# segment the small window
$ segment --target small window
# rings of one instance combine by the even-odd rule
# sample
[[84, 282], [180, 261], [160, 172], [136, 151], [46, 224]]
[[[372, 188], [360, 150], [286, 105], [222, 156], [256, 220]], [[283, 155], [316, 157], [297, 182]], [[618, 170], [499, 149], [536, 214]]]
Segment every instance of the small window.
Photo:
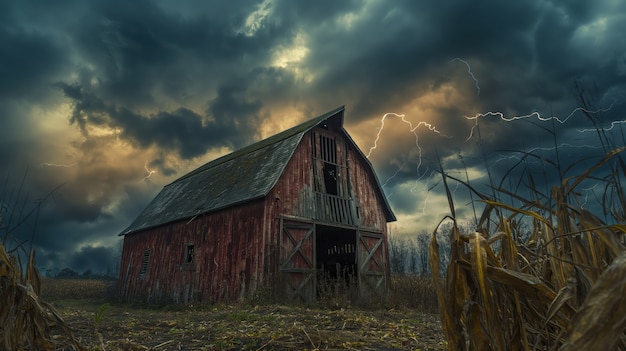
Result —
[[145, 249], [142, 261], [140, 273], [140, 277], [144, 278], [148, 270], [150, 258], [152, 250], [150, 249], [146, 250]]
[[187, 244], [186, 247], [185, 254], [185, 258], [184, 263], [192, 263], [194, 259], [195, 253], [195, 249], [193, 244]]

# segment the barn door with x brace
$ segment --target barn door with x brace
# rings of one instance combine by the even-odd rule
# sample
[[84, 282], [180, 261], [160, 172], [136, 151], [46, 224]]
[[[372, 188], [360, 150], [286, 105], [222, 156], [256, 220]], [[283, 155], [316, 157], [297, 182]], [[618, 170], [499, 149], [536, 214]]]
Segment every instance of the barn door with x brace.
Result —
[[298, 300], [304, 302], [309, 302], [315, 300], [316, 284], [316, 278], [315, 229], [314, 224], [310, 223], [291, 220], [281, 219], [281, 234], [280, 238], [281, 246], [280, 268], [281, 278], [286, 296], [290, 300]]
[[384, 237], [381, 233], [377, 233], [358, 231], [357, 238], [358, 257], [359, 287], [360, 296], [365, 299], [375, 296], [382, 296], [386, 295], [387, 285], [386, 252], [385, 251]]

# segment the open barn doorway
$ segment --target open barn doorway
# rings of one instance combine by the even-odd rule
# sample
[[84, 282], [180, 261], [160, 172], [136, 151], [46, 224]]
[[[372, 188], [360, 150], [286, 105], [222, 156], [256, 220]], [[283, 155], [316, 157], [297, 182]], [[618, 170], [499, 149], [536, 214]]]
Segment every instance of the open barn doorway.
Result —
[[316, 225], [316, 243], [317, 295], [320, 297], [326, 294], [331, 294], [335, 295], [340, 294], [353, 299], [358, 292], [356, 243], [356, 231], [344, 228], [321, 225]]

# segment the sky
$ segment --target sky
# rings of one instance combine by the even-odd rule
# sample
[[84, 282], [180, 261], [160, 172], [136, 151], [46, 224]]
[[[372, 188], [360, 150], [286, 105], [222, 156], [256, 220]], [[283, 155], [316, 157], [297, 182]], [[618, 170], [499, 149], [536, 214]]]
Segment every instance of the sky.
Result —
[[[552, 165], [557, 162], [572, 175], [601, 158], [609, 148], [624, 145], [626, 110], [626, 2], [620, 0], [434, 1], [415, 0], [313, 1], [264, 0], [252, 1], [63, 0], [57, 1], [0, 1], [0, 200], [5, 247], [34, 247], [40, 269], [69, 268], [78, 271], [115, 272], [122, 242], [118, 234], [127, 227], [163, 186], [208, 161], [345, 104], [345, 128], [372, 163], [398, 220], [390, 226], [393, 235], [409, 237], [434, 228], [449, 211], [438, 168], [441, 161], [446, 173], [487, 191], [489, 182], [498, 183], [526, 151], [534, 154], [523, 162], [540, 189], [546, 189], [559, 178]], [[473, 218], [472, 198], [466, 188], [451, 181], [458, 218]], [[581, 196], [596, 198], [603, 189], [592, 184], [581, 190]], [[512, 186], [523, 177], [508, 176]], [[598, 130], [608, 137], [603, 145]]]

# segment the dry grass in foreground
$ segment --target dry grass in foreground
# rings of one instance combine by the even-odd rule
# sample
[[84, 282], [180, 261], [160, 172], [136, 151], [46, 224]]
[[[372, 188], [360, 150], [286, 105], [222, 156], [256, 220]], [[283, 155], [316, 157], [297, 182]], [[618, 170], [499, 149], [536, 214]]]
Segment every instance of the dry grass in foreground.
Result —
[[[110, 289], [109, 282], [89, 280], [61, 279], [43, 279], [42, 295], [52, 301], [72, 330], [79, 343], [89, 350], [125, 351], [134, 350], [346, 350], [354, 349], [367, 350], [446, 350], [447, 346], [442, 331], [438, 315], [409, 307], [421, 293], [435, 296], [431, 281], [424, 277], [410, 276], [395, 276], [393, 280], [391, 295], [396, 294], [397, 301], [365, 307], [356, 306], [347, 301], [347, 295], [330, 296], [316, 305], [298, 306], [278, 305], [270, 301], [258, 300], [226, 305], [191, 305], [139, 306], [115, 303], [108, 299]], [[78, 290], [85, 294], [81, 297]]]
[[[623, 242], [626, 231], [626, 197], [622, 183], [626, 173], [626, 165], [620, 158], [610, 175], [602, 178], [594, 177], [594, 181], [604, 185], [603, 212], [613, 218], [614, 224], [607, 223], [586, 209], [575, 188], [617, 154], [626, 148], [621, 148], [607, 154], [602, 160], [578, 177], [566, 178], [547, 195], [536, 191], [536, 199], [527, 200], [514, 193], [498, 190], [522, 202], [523, 206], [515, 207], [490, 199], [479, 193], [487, 205], [474, 233], [461, 233], [454, 218], [455, 210], [445, 175], [444, 180], [454, 224], [450, 234], [451, 256], [445, 279], [440, 277], [439, 248], [435, 229], [430, 243], [430, 262], [437, 291], [443, 328], [451, 350], [626, 350], [626, 254]], [[520, 223], [532, 223], [530, 233], [524, 233]]]
[[149, 350], [374, 350], [447, 350], [437, 315], [420, 313], [413, 310], [369, 310], [348, 308], [330, 310], [321, 308], [278, 305], [248, 306], [244, 305], [176, 306], [177, 310], [131, 308], [126, 306], [114, 305], [105, 310], [98, 322], [98, 335], [94, 333], [94, 317], [100, 309], [85, 301], [58, 302], [60, 310], [81, 343], [91, 350], [101, 350], [101, 346], [108, 351]]

